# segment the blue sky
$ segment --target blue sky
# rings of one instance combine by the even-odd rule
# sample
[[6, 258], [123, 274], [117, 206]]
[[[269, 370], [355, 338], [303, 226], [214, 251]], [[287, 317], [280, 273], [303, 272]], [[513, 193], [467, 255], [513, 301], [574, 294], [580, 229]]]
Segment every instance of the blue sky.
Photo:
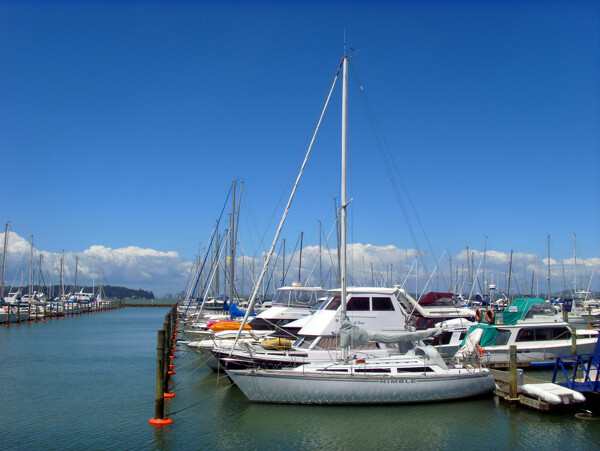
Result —
[[[439, 257], [445, 249], [456, 256], [468, 246], [482, 251], [486, 235], [488, 250], [547, 256], [547, 235], [551, 236], [551, 255], [556, 260], [572, 258], [574, 232], [580, 258], [594, 259], [600, 246], [600, 5], [596, 2], [470, 2], [137, 2], [59, 2], [1, 1], [0, 6], [2, 67], [0, 71], [0, 100], [3, 218], [20, 237], [35, 236], [36, 248], [46, 251], [82, 253], [95, 245], [117, 250], [131, 247], [176, 253], [187, 262], [195, 257], [200, 243], [206, 244], [233, 178], [244, 181], [239, 237], [246, 254], [264, 249], [270, 242], [309, 139], [343, 52], [344, 27], [352, 58], [349, 97], [349, 194], [352, 198], [349, 238], [355, 243], [416, 248], [392, 187], [400, 185], [398, 173], [388, 177], [357, 87], [359, 81], [403, 181], [418, 215], [409, 214], [420, 248]], [[333, 198], [339, 194], [340, 89], [336, 89], [282, 237], [294, 244], [302, 230], [305, 245], [318, 245], [318, 220], [328, 232], [333, 220]]]

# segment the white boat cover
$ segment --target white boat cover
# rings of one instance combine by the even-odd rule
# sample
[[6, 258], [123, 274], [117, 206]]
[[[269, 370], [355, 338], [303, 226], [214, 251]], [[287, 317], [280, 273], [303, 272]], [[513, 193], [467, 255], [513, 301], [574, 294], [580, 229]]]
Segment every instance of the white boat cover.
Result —
[[443, 330], [439, 328], [435, 328], [414, 332], [392, 332], [370, 331], [364, 329], [351, 323], [351, 322], [345, 314], [341, 322], [340, 333], [340, 342], [342, 347], [357, 346], [364, 345], [370, 343], [387, 343], [410, 342], [414, 342], [440, 334]]

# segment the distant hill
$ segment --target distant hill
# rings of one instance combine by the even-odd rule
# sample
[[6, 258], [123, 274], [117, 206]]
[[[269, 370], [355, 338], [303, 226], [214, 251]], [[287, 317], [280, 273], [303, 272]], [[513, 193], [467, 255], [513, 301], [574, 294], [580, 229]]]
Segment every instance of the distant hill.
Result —
[[[105, 297], [112, 298], [154, 299], [155, 297], [153, 292], [140, 289], [134, 289], [123, 287], [106, 285], [102, 287]], [[61, 288], [57, 285], [50, 287], [43, 287], [42, 291], [48, 295], [50, 291], [54, 296], [58, 296]], [[97, 291], [98, 286], [92, 289], [92, 287], [84, 286], [77, 289], [79, 292], [83, 287], [83, 291], [90, 293], [93, 291]], [[26, 286], [21, 288], [22, 294], [28, 294], [28, 287]], [[71, 289], [65, 288], [66, 293], [74, 291]], [[34, 285], [34, 291], [37, 291], [37, 287]]]

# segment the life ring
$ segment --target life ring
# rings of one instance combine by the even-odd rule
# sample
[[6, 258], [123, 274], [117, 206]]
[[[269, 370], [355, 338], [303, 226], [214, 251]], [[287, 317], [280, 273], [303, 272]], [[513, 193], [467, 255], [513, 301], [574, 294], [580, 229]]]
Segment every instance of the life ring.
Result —
[[480, 308], [477, 308], [475, 311], [475, 316], [477, 321], [481, 321], [482, 317], [482, 313]]
[[489, 324], [493, 324], [494, 322], [495, 315], [493, 310], [489, 309], [488, 309], [486, 313], [486, 319]]

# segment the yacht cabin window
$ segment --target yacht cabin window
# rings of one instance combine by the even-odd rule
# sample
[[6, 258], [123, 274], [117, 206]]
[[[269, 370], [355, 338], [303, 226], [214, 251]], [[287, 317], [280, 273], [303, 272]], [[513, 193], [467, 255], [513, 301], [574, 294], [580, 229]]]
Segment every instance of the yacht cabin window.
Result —
[[325, 309], [328, 310], [337, 310], [339, 307], [341, 303], [341, 297], [337, 296], [335, 297], [333, 297]]
[[387, 297], [373, 297], [372, 300], [372, 310], [375, 311], [394, 311], [394, 307], [391, 298]]
[[370, 309], [369, 297], [352, 297], [348, 302], [347, 307], [347, 311], [369, 311]]
[[498, 333], [494, 342], [494, 345], [505, 345], [507, 344], [511, 334], [512, 333], [508, 330], [500, 330], [502, 329], [498, 330]]
[[567, 327], [554, 327], [552, 328], [522, 328], [518, 333], [515, 342], [536, 341], [546, 341], [560, 339], [566, 340], [571, 338], [571, 333]]

